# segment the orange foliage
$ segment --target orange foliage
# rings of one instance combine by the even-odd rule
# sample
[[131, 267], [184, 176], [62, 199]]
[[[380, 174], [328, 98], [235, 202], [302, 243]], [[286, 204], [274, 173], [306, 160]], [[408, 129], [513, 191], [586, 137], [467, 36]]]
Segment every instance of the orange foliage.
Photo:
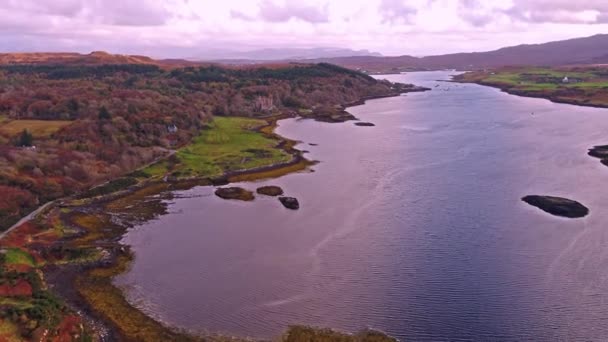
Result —
[[23, 279], [18, 279], [14, 285], [7, 283], [0, 285], [0, 296], [3, 297], [32, 296], [33, 291], [32, 287], [29, 282]]
[[77, 336], [81, 331], [81, 327], [82, 321], [79, 316], [72, 315], [68, 315], [63, 318], [57, 329], [57, 335], [52, 340], [52, 342], [70, 342], [74, 341], [74, 336]]

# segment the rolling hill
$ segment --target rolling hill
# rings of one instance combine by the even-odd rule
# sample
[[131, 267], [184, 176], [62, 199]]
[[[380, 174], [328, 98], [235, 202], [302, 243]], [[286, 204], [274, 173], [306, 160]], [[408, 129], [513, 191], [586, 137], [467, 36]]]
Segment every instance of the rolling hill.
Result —
[[506, 66], [517, 66], [524, 65], [547, 66], [608, 63], [608, 34], [600, 34], [589, 37], [572, 39], [541, 44], [523, 45], [502, 48], [497, 50], [485, 52], [461, 53], [422, 57], [404, 56], [390, 57], [361, 56], [318, 59], [314, 62], [326, 62], [336, 64], [347, 68], [364, 70], [372, 73], [377, 72], [396, 72], [411, 69], [443, 69], [447, 68], [464, 69], [479, 69]]
[[146, 56], [132, 55], [113, 54], [101, 51], [95, 51], [88, 54], [84, 54], [68, 52], [55, 52], [51, 53], [43, 52], [21, 53], [0, 53], [0, 65], [22, 64], [41, 65], [111, 65], [126, 64], [153, 65], [161, 67], [181, 67], [195, 65], [203, 65], [203, 63], [198, 63], [180, 59], [174, 59], [156, 60]]

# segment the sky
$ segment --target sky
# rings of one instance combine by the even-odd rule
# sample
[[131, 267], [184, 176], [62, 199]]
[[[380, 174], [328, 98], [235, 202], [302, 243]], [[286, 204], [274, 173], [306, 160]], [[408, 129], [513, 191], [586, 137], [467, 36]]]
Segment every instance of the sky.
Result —
[[608, 33], [608, 0], [18, 0], [17, 0], [0, 0], [0, 52], [61, 51], [88, 52], [98, 50], [128, 54], [140, 54], [166, 58], [197, 58], [233, 50], [242, 51], [264, 48], [285, 48], [332, 47], [370, 50], [385, 55], [410, 55], [419, 56], [457, 52], [484, 51], [526, 43], [538, 43], [604, 33]]

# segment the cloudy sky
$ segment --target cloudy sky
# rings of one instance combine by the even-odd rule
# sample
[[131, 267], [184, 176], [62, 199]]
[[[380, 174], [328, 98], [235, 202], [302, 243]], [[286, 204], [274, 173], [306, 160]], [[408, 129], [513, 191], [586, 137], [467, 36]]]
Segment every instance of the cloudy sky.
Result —
[[389, 55], [409, 54], [418, 56], [451, 52], [492, 50], [503, 46], [551, 41], [608, 32], [608, 0], [139, 0], [0, 0], [0, 51], [80, 51], [105, 50], [110, 52], [147, 54], [157, 57], [195, 57], [219, 50], [248, 50], [271, 47], [342, 47], [356, 49], [367, 49]]

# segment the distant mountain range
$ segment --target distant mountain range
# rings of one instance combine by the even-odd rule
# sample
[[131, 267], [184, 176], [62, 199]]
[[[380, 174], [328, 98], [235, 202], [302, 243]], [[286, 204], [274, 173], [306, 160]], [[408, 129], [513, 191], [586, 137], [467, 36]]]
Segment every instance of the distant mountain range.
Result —
[[259, 62], [285, 60], [301, 60], [325, 58], [350, 57], [366, 56], [381, 57], [381, 54], [367, 50], [355, 50], [343, 48], [331, 48], [324, 47], [320, 48], [270, 48], [247, 51], [213, 50], [206, 51], [205, 53], [190, 59], [194, 60], [217, 61], [222, 63]]
[[465, 69], [478, 69], [505, 66], [530, 65], [547, 66], [583, 64], [597, 64], [608, 63], [608, 34], [600, 34], [589, 37], [572, 39], [541, 44], [513, 46], [487, 52], [460, 53], [423, 57], [404, 56], [392, 57], [358, 56], [314, 59], [314, 62], [326, 62], [353, 69], [364, 70], [368, 72], [376, 72], [403, 71], [411, 69], [442, 69], [446, 68]]
[[[608, 64], [608, 33], [593, 36], [533, 45], [520, 45], [487, 52], [461, 53], [422, 57], [404, 56], [387, 57], [365, 50], [355, 50], [335, 48], [316, 48], [304, 49], [294, 48], [282, 49], [278, 48], [255, 50], [244, 52], [235, 52], [232, 59], [209, 59], [205, 62], [195, 62], [193, 58], [189, 60], [181, 59], [168, 59], [156, 60], [145, 56], [123, 55], [115, 55], [104, 52], [93, 52], [89, 54], [67, 53], [0, 53], [0, 64], [152, 64], [164, 67], [173, 67], [197, 65], [208, 65], [212, 63], [229, 64], [238, 67], [254, 64], [316, 63], [324, 62], [370, 73], [387, 73], [414, 70], [428, 70], [447, 69], [472, 70], [506, 66], [519, 66], [523, 65], [540, 66], [574, 65], [579, 64]], [[209, 57], [214, 54], [209, 51]]]
[[193, 57], [186, 59], [154, 59], [145, 56], [113, 54], [101, 51], [97, 51], [85, 54], [66, 52], [0, 53], [0, 64], [73, 64], [88, 65], [111, 64], [151, 64], [165, 66], [207, 65], [211, 63], [228, 64], [266, 64], [278, 62], [283, 64], [287, 61], [305, 61], [323, 58], [334, 58], [347, 56], [352, 57], [381, 57], [381, 54], [363, 50], [355, 50], [339, 48], [290, 48], [284, 49], [274, 48], [245, 51], [211, 50], [205, 52], [204, 57]]

